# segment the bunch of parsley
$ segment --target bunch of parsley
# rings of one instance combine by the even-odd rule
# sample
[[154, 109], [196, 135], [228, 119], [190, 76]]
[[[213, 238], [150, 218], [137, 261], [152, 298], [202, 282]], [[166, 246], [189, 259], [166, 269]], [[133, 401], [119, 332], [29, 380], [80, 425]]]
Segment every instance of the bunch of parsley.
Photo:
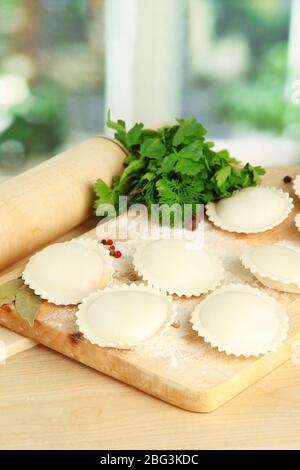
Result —
[[218, 151], [213, 150], [214, 143], [205, 140], [206, 129], [194, 118], [186, 120], [177, 118], [177, 124], [172, 126], [166, 126], [156, 130], [145, 129], [143, 123], [136, 123], [128, 132], [124, 121], [120, 120], [113, 122], [108, 114], [107, 126], [115, 130], [115, 138], [127, 148], [128, 154], [124, 162], [124, 171], [122, 175], [114, 177], [112, 187], [108, 187], [103, 180], [98, 179], [94, 187], [96, 195], [95, 205], [96, 213], [99, 206], [103, 204], [113, 204], [117, 211], [120, 211], [118, 197], [127, 194], [129, 207], [136, 203], [144, 204], [151, 210], [151, 204], [166, 204], [170, 206], [174, 204], [191, 204], [194, 212], [197, 204], [205, 203], [230, 196], [235, 192], [243, 188], [260, 184], [261, 176], [266, 172], [260, 166], [254, 167], [248, 163], [241, 167], [236, 159], [232, 158], [226, 150]]

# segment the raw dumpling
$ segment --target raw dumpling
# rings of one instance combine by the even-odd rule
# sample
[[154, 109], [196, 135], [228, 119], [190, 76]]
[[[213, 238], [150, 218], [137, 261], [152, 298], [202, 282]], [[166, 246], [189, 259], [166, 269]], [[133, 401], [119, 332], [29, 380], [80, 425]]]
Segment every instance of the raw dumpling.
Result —
[[230, 232], [245, 233], [259, 233], [273, 228], [283, 222], [288, 216], [293, 206], [292, 200], [288, 194], [277, 188], [263, 187], [248, 187], [238, 192], [231, 197], [222, 199], [215, 203], [208, 203], [206, 207], [206, 212], [209, 220], [222, 229]]
[[283, 291], [294, 293], [300, 293], [300, 251], [283, 245], [264, 245], [262, 246], [253, 246], [248, 248], [242, 253], [241, 258], [242, 264], [265, 285], [268, 287]]
[[59, 305], [77, 304], [90, 293], [109, 284], [112, 279], [113, 270], [111, 261], [108, 253], [105, 249], [102, 244], [98, 244], [95, 240], [79, 239], [66, 242], [58, 243], [50, 245], [34, 255], [30, 259], [24, 270], [22, 277], [25, 283], [38, 295], [50, 302]]
[[236, 285], [232, 284], [225, 287], [220, 288], [205, 298], [194, 310], [191, 317], [193, 327], [204, 340], [228, 355], [233, 354], [237, 356], [256, 356], [276, 350], [287, 337], [288, 327], [288, 318], [284, 307], [264, 292], [246, 285]]
[[161, 239], [157, 240], [149, 240], [141, 243], [136, 252], [134, 258], [134, 265], [137, 272], [142, 276], [143, 280], [147, 281], [152, 285], [161, 289], [171, 294], [190, 296], [198, 296], [215, 288], [220, 282], [223, 276], [223, 268], [221, 263], [217, 257], [197, 243], [188, 241], [184, 239]]
[[105, 347], [113, 347], [123, 349], [129, 349], [156, 340], [173, 322], [176, 315], [175, 305], [169, 297], [156, 290], [144, 285], [137, 285], [133, 284], [110, 287], [103, 290], [95, 292], [85, 299], [78, 309], [76, 322], [79, 327], [79, 331], [92, 343]]

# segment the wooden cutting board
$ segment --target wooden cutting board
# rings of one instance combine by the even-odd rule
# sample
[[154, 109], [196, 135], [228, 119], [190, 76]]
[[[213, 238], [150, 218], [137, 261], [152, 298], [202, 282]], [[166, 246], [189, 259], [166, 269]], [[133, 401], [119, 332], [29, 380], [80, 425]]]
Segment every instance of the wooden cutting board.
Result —
[[[241, 266], [238, 257], [242, 249], [249, 244], [258, 244], [280, 242], [292, 243], [300, 246], [300, 234], [294, 224], [294, 216], [300, 209], [300, 201], [295, 197], [295, 207], [288, 220], [272, 231], [254, 235], [235, 235], [218, 230], [208, 223], [205, 232], [205, 243], [215, 248], [219, 253], [225, 266], [226, 274], [225, 282], [245, 282], [266, 291], [284, 304], [288, 312], [290, 323], [289, 337], [276, 352], [257, 358], [238, 358], [221, 353], [203, 342], [190, 327], [189, 315], [194, 305], [202, 299], [184, 300], [176, 300], [179, 310], [179, 323], [169, 331], [156, 348], [140, 352], [115, 350], [92, 345], [79, 334], [75, 322], [76, 307], [59, 307], [43, 302], [33, 329], [18, 314], [13, 305], [3, 306], [0, 310], [0, 324], [12, 330], [41, 343], [67, 356], [163, 400], [184, 409], [199, 412], [211, 411], [224, 403], [289, 359], [299, 349], [300, 329], [300, 302], [297, 295], [283, 293], [265, 288], [249, 273]], [[291, 184], [284, 184], [282, 180], [286, 174], [293, 176], [300, 172], [300, 168], [270, 169], [264, 178], [264, 184], [279, 187], [291, 192]], [[23, 261], [11, 271], [1, 275], [0, 284], [19, 275], [24, 265]], [[135, 280], [135, 274], [128, 265], [119, 275], [119, 280]], [[84, 236], [95, 237], [95, 231], [91, 231]]]
[[[0, 361], [2, 361], [1, 356], [4, 355], [6, 359], [17, 354], [33, 347], [38, 344], [36, 342], [7, 329], [8, 328], [0, 327], [0, 354], [1, 352]], [[96, 224], [95, 219], [91, 219], [72, 230], [68, 232], [65, 236], [58, 238], [57, 241], [61, 241], [80, 236]], [[12, 278], [12, 272], [16, 271], [18, 274], [20, 271], [20, 267], [25, 265], [23, 261], [17, 263], [14, 267], [2, 272], [2, 278], [8, 274]]]

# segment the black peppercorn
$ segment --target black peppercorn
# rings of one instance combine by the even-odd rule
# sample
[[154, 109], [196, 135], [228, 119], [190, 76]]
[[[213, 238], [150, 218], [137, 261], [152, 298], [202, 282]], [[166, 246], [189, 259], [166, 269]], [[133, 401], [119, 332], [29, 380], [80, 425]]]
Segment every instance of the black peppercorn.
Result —
[[292, 180], [292, 178], [288, 175], [287, 175], [283, 178], [283, 182], [287, 184], [291, 182]]

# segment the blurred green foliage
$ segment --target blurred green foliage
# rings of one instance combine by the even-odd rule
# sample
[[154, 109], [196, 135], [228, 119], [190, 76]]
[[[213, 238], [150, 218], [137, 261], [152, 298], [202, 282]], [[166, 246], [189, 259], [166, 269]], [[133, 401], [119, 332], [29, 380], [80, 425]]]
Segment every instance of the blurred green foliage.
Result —
[[1, 0], [1, 9], [9, 10], [13, 9], [20, 4], [20, 0]]
[[[2, 73], [7, 73], [4, 64], [6, 59], [23, 54], [37, 68], [33, 78], [28, 79], [22, 69], [10, 73], [23, 76], [31, 92], [24, 101], [14, 106], [1, 108], [0, 121], [9, 124], [0, 131], [0, 166], [9, 166], [8, 160], [17, 161], [21, 152], [23, 160], [28, 156], [43, 156], [56, 151], [66, 139], [69, 130], [67, 126], [69, 116], [66, 110], [66, 104], [70, 93], [66, 86], [62, 86], [58, 80], [49, 78], [41, 68], [40, 57], [31, 57], [28, 53], [29, 49], [24, 52], [15, 38], [21, 38], [23, 22], [31, 19], [26, 16], [26, 0], [1, 0], [0, 35], [0, 79]], [[60, 50], [67, 46], [75, 47], [87, 41], [85, 24], [86, 20], [88, 3], [84, 0], [75, 0], [43, 1], [37, 0], [40, 11], [40, 21], [42, 21], [43, 34], [41, 38], [47, 38], [45, 50], [51, 50], [52, 57], [56, 57], [57, 44], [61, 45]], [[32, 28], [40, 28], [40, 23], [32, 24]]]
[[[47, 15], [47, 20], [44, 24], [44, 32], [48, 39], [48, 47], [54, 47], [58, 44], [63, 45], [73, 44], [76, 46], [80, 43], [85, 43], [88, 39], [87, 32], [88, 30], [87, 25], [88, 19], [87, 15], [88, 5], [89, 2], [85, 0], [60, 0], [54, 2], [48, 1], [45, 11]], [[63, 29], [61, 26], [61, 18], [63, 18], [64, 24]]]
[[280, 134], [288, 128], [293, 132], [299, 133], [300, 121], [300, 109], [292, 104], [286, 92], [287, 78], [287, 63], [289, 24], [290, 19], [289, 0], [284, 4], [278, 0], [267, 2], [252, 0], [239, 1], [235, 0], [215, 1], [217, 23], [216, 27], [218, 36], [224, 37], [233, 33], [240, 33], [247, 39], [251, 56], [250, 65], [246, 75], [228, 84], [215, 83], [216, 95], [216, 112], [218, 116], [238, 127], [250, 127], [269, 131]]
[[24, 149], [25, 155], [32, 154], [43, 154], [53, 150], [63, 142], [66, 132], [66, 123], [64, 94], [61, 88], [52, 82], [46, 81], [42, 81], [41, 83], [33, 87], [29, 95], [24, 102], [10, 108], [7, 112], [11, 119], [11, 123], [0, 135], [0, 145], [8, 141], [15, 141], [21, 143]]
[[288, 40], [290, 12], [288, 6], [289, 0], [283, 6], [283, 2], [279, 0], [274, 0], [270, 2], [263, 0], [228, 0], [222, 1], [218, 0], [214, 0], [216, 15], [216, 30], [217, 36], [222, 37], [235, 33], [239, 33], [246, 37], [252, 53], [251, 70], [250, 72], [255, 73], [260, 61], [263, 60], [264, 55], [273, 45], [279, 42], [287, 42]]
[[287, 45], [283, 43], [272, 45], [258, 63], [257, 77], [253, 78], [242, 79], [232, 85], [219, 87], [218, 91], [217, 108], [218, 113], [223, 118], [234, 122], [240, 125], [255, 127], [260, 129], [272, 131], [276, 133], [282, 133], [289, 125], [299, 130], [300, 122], [300, 109], [292, 104], [286, 93], [285, 87], [287, 75]]

